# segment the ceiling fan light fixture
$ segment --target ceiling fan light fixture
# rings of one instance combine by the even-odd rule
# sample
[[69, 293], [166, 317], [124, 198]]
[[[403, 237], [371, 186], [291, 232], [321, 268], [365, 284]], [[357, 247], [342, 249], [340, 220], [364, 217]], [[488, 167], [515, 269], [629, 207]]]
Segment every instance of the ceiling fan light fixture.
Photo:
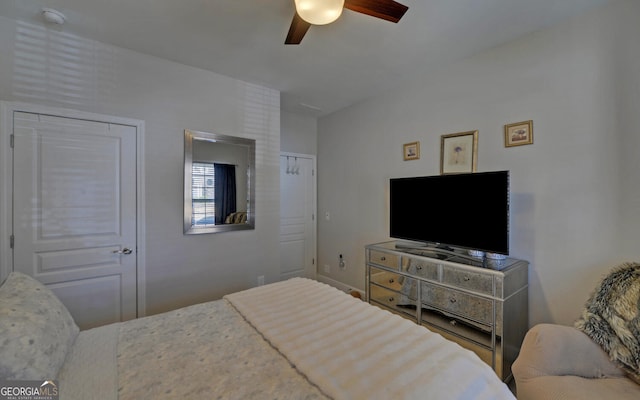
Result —
[[323, 25], [328, 24], [338, 19], [341, 14], [344, 7], [344, 0], [295, 0], [296, 11], [302, 20], [314, 25]]
[[41, 12], [44, 19], [46, 21], [53, 24], [63, 25], [65, 23], [66, 19], [65, 15], [58, 11], [50, 8], [43, 8]]

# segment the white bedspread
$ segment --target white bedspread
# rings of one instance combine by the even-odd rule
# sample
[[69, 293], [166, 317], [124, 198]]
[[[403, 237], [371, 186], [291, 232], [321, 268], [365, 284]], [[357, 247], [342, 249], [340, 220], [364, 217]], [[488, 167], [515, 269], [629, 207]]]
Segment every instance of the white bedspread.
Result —
[[73, 347], [61, 369], [58, 376], [59, 390], [59, 399], [64, 400], [118, 400], [117, 347], [120, 324], [111, 324], [105, 326], [80, 332], [76, 339]]
[[118, 351], [118, 394], [120, 400], [163, 399], [218, 399], [249, 400], [253, 399], [312, 400], [325, 399], [324, 395], [303, 376], [299, 373], [244, 320], [226, 300], [221, 300], [191, 306], [162, 314], [130, 321], [120, 324]]
[[326, 394], [335, 399], [484, 399], [514, 399], [513, 395], [492, 369], [473, 353], [412, 322], [367, 304], [326, 285], [307, 279], [295, 278], [287, 281], [255, 288], [224, 296], [251, 324], [303, 374]]
[[61, 400], [222, 399], [233, 400], [326, 400], [326, 396], [300, 373], [275, 349], [225, 300], [218, 300], [144, 318], [104, 326], [80, 332], [58, 376]]

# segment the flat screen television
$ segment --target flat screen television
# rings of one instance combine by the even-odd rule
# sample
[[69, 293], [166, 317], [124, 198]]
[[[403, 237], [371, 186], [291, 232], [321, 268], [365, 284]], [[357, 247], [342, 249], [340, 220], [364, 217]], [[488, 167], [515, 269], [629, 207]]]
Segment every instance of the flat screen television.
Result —
[[509, 171], [494, 171], [488, 172], [390, 179], [390, 237], [397, 239], [404, 239], [505, 255], [509, 254]]

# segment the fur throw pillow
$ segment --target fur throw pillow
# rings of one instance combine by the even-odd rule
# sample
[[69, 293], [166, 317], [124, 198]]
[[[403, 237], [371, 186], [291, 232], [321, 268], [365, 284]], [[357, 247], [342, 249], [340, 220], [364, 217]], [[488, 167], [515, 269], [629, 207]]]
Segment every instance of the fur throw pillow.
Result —
[[605, 277], [587, 301], [585, 308], [580, 318], [575, 322], [575, 327], [587, 335], [607, 352], [611, 360], [623, 369], [631, 379], [640, 384], [640, 263], [625, 263], [613, 269], [609, 275]]

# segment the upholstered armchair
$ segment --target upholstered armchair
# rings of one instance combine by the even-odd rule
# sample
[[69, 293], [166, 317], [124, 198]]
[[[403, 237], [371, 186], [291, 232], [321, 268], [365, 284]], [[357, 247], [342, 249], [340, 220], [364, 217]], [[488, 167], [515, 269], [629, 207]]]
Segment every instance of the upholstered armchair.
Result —
[[559, 400], [566, 399], [614, 399], [618, 400], [631, 399], [640, 400], [640, 386], [626, 376], [625, 372], [610, 361], [606, 352], [585, 334], [574, 327], [549, 324], [539, 324], [530, 329], [523, 342], [520, 353], [513, 365], [512, 370], [515, 380], [518, 400], [547, 399]]
[[605, 276], [586, 302], [584, 310], [572, 327], [549, 324], [537, 324], [526, 334], [518, 357], [511, 368], [516, 382], [517, 398], [521, 400], [536, 399], [617, 399], [640, 399], [640, 263], [628, 262], [615, 267]]
[[539, 324], [530, 329], [525, 337], [518, 357], [511, 368], [515, 379], [518, 400], [547, 399], [578, 399], [582, 400], [589, 399], [640, 399], [640, 385], [628, 378], [624, 371], [616, 366], [602, 349], [586, 335], [575, 328], [570, 326], [547, 324]]

